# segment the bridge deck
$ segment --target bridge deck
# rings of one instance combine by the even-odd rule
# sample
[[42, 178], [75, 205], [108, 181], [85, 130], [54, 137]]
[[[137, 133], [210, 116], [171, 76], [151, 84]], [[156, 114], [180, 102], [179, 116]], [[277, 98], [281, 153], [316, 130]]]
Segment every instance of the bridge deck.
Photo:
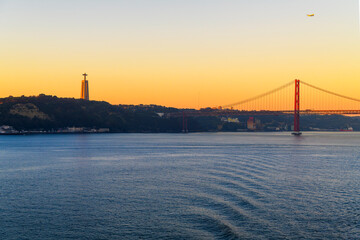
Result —
[[[219, 110], [217, 111], [190, 111], [176, 112], [168, 113], [164, 116], [169, 117], [184, 117], [182, 116], [190, 117], [213, 116], [237, 116], [258, 115], [256, 116], [265, 115], [275, 115], [273, 116], [282, 115], [290, 115], [294, 114], [294, 110], [272, 111], [249, 111], [227, 110]], [[322, 115], [360, 115], [360, 110], [300, 110], [300, 115], [313, 115], [317, 114]]]

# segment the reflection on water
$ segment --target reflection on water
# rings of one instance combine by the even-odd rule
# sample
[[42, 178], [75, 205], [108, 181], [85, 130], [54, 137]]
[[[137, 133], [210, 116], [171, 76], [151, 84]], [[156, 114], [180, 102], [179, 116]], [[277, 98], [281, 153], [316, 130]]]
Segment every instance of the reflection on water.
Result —
[[4, 239], [153, 239], [226, 239], [355, 239], [360, 236], [360, 156], [359, 151], [360, 133], [306, 133], [300, 137], [294, 137], [286, 133], [204, 133], [200, 134], [129, 134], [73, 135], [0, 136], [0, 235]]

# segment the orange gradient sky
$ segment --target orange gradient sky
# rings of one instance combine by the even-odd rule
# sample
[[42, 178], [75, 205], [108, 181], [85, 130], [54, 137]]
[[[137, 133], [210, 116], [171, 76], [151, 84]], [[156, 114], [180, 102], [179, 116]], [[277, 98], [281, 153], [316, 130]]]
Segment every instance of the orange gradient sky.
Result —
[[[216, 0], [170, 1], [166, 0], [96, 1], [75, 0], [51, 1], [0, 0], [0, 97], [44, 94], [79, 98], [82, 77], [82, 73], [87, 72], [90, 85], [90, 99], [103, 100], [115, 104], [156, 104], [177, 107], [189, 107], [193, 108], [223, 105], [257, 95], [297, 78], [317, 86], [360, 99], [360, 59], [359, 4], [357, 0], [336, 1], [332, 0], [251, 0], [222, 1]], [[315, 13], [315, 18], [306, 17], [310, 13]]]

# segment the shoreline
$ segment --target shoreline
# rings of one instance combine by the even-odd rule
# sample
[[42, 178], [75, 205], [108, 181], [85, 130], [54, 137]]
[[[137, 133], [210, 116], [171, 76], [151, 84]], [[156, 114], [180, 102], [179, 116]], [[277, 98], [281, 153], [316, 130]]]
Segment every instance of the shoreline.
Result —
[[[99, 134], [120, 134], [118, 133], [125, 134], [178, 134], [199, 133], [287, 133], [291, 134], [293, 131], [196, 131], [192, 132], [188, 132], [186, 133], [180, 132], [30, 132], [8, 133], [0, 133], [0, 136], [4, 136], [35, 135], [78, 135]], [[360, 131], [347, 131], [335, 130], [331, 130], [311, 131], [308, 130], [300, 132], [321, 132], [342, 133], [351, 133], [360, 132]]]

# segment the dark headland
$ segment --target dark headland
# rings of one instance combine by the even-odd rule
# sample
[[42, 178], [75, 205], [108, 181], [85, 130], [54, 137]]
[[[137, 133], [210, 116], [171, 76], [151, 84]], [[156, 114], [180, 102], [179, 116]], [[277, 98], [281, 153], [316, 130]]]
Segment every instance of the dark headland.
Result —
[[[80, 99], [68, 98], [61, 98], [42, 94], [38, 96], [23, 97], [9, 97], [0, 99], [0, 133], [4, 134], [13, 132], [26, 133], [56, 133], [79, 132], [111, 132], [134, 133], [177, 133], [182, 132], [183, 125], [181, 117], [177, 118], [169, 118], [165, 115], [171, 112], [196, 111], [193, 109], [180, 109], [154, 105], [112, 105], [103, 101], [88, 101]], [[189, 132], [226, 131], [291, 131], [291, 127], [293, 120], [292, 116], [254, 116], [254, 120], [256, 125], [253, 129], [249, 129], [248, 124], [249, 117], [253, 116], [224, 116], [220, 117], [192, 117], [188, 118], [188, 126]], [[324, 115], [310, 115], [301, 117], [301, 122], [302, 130], [309, 131], [335, 131], [352, 129], [356, 131], [360, 130], [360, 118], [337, 115], [328, 116]], [[210, 107], [199, 111], [211, 111]]]

